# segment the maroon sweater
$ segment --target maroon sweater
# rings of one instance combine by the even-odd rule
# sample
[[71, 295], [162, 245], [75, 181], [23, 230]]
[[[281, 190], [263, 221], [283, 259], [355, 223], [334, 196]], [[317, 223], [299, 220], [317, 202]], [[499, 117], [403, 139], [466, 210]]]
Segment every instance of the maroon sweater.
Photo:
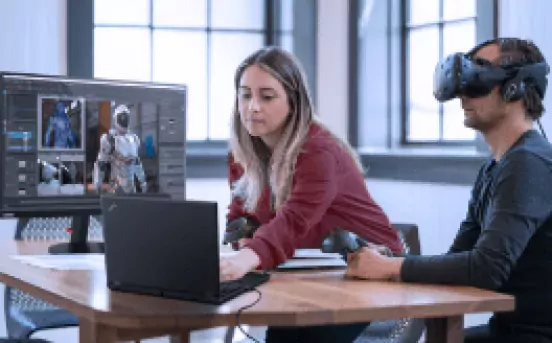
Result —
[[[261, 224], [250, 241], [246, 246], [256, 252], [260, 259], [262, 269], [270, 269], [275, 267], [294, 255], [295, 248], [320, 248], [323, 240], [332, 229], [341, 228], [355, 233], [372, 243], [387, 245], [395, 254], [402, 251], [398, 234], [391, 226], [387, 217], [380, 207], [372, 198], [367, 190], [364, 177], [358, 169], [350, 155], [339, 146], [337, 141], [324, 129], [314, 123], [310, 129], [307, 140], [304, 144], [302, 153], [298, 154], [290, 196], [284, 205], [276, 211], [270, 209], [270, 189], [266, 187], [254, 213], [246, 213], [243, 208], [241, 199], [235, 197], [229, 206], [228, 221], [241, 217], [250, 217]], [[229, 181], [231, 186], [242, 174], [243, 168], [229, 157]]]

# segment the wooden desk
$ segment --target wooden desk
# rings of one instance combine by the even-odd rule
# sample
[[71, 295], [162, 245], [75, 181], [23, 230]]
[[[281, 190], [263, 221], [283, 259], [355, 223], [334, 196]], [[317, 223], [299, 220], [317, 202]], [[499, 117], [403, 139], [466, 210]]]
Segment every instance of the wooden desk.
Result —
[[[462, 342], [463, 315], [480, 312], [509, 311], [514, 308], [514, 298], [509, 296], [472, 288], [351, 280], [344, 280], [342, 271], [327, 271], [318, 273], [302, 272], [274, 274], [272, 280], [258, 288], [263, 293], [260, 302], [240, 315], [240, 324], [279, 326], [277, 325], [306, 325], [373, 321], [409, 317], [428, 318], [427, 342]], [[243, 306], [254, 302], [259, 295], [251, 292], [221, 306], [215, 306], [114, 292], [107, 290], [105, 273], [97, 271], [60, 271], [43, 269], [23, 264], [7, 256], [12, 253], [45, 253], [48, 245], [37, 243], [17, 243], [10, 239], [0, 241], [0, 282], [22, 290], [76, 314], [80, 319], [80, 343], [110, 343], [120, 341], [168, 335], [181, 334], [182, 340], [187, 340], [188, 332], [193, 329], [236, 325], [236, 312]]]

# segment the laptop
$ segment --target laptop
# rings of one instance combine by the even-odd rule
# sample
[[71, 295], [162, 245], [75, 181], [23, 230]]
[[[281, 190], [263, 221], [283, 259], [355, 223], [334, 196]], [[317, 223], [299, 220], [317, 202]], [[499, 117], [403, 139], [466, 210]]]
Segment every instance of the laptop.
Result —
[[252, 272], [237, 280], [220, 282], [219, 254], [218, 210], [216, 202], [175, 200], [159, 198], [118, 195], [105, 195], [100, 199], [104, 225], [105, 258], [108, 289], [112, 290], [213, 304], [222, 304], [268, 281], [270, 276], [267, 272]]

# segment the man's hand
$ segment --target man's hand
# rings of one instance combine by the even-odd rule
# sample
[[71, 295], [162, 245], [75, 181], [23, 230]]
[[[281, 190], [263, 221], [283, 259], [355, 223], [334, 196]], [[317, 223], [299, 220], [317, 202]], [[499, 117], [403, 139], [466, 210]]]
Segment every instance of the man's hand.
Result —
[[242, 277], [247, 273], [257, 268], [260, 263], [260, 260], [257, 254], [252, 250], [248, 248], [243, 248], [238, 253], [228, 256], [221, 256], [220, 261], [220, 281], [229, 281], [238, 279]]
[[364, 279], [376, 279], [381, 280], [398, 279], [400, 275], [400, 270], [404, 259], [397, 257], [390, 257], [382, 255], [382, 250], [372, 246], [359, 249], [357, 252], [348, 254], [347, 259], [348, 267], [346, 271], [346, 276]]

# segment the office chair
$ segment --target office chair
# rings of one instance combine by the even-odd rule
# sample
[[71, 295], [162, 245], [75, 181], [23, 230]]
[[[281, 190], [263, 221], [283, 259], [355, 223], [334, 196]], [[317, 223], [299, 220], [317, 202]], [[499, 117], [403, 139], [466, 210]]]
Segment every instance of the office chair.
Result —
[[[373, 343], [377, 342], [386, 343], [417, 343], [420, 339], [425, 328], [425, 323], [424, 319], [412, 318], [404, 318], [396, 320], [371, 322], [365, 330], [355, 341], [355, 343]], [[420, 255], [421, 251], [417, 224], [404, 224], [394, 223], [393, 226], [399, 233], [405, 252], [408, 254]]]
[[[4, 308], [7, 334], [9, 338], [6, 342], [34, 342], [38, 343], [49, 342], [42, 340], [33, 340], [27, 341], [33, 333], [42, 330], [78, 326], [78, 318], [71, 313], [20, 290], [6, 286], [5, 291]], [[15, 236], [15, 240], [33, 240], [50, 241], [54, 243], [59, 240], [69, 240], [69, 234], [65, 229], [70, 226], [70, 218], [32, 218], [30, 219], [19, 219]], [[92, 216], [89, 235], [90, 239], [100, 239], [102, 232], [101, 224], [96, 218]], [[5, 342], [0, 339], [0, 343]]]

